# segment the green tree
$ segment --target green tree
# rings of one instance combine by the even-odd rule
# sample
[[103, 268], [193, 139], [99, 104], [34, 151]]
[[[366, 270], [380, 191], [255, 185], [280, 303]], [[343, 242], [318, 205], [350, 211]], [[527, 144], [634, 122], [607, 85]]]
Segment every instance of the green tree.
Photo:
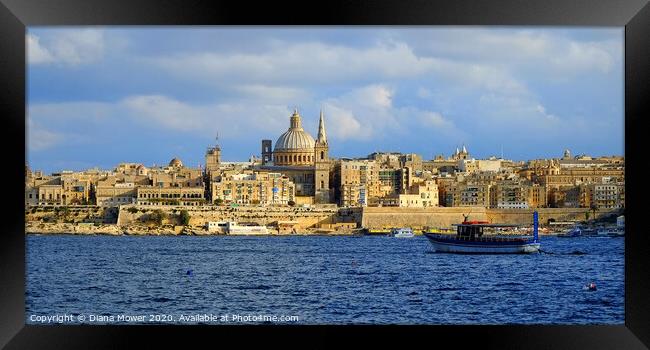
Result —
[[62, 207], [55, 207], [55, 211], [58, 216], [62, 216], [65, 219], [67, 219], [70, 214], [70, 211], [68, 207], [66, 206]]
[[223, 203], [223, 199], [219, 198], [218, 197], [215, 201], [215, 204], [219, 206], [221, 206]]
[[190, 219], [191, 217], [188, 211], [186, 210], [182, 210], [179, 215], [181, 224], [185, 226], [189, 225]]
[[286, 203], [290, 206], [294, 206], [296, 204], [295, 201], [293, 201], [291, 200]]
[[163, 220], [165, 219], [165, 215], [163, 211], [160, 209], [155, 209], [150, 215], [150, 220], [154, 222], [159, 225], [162, 225]]
[[134, 214], [138, 212], [138, 209], [135, 207], [131, 207], [127, 209], [128, 212], [132, 214]]

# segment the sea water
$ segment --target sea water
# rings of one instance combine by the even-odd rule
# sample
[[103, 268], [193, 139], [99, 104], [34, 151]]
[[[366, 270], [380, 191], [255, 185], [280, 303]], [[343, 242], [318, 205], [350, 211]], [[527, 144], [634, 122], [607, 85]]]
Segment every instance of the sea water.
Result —
[[[114, 324], [206, 324], [278, 322], [282, 324], [624, 324], [624, 238], [541, 238], [543, 253], [524, 255], [462, 255], [434, 253], [426, 238], [420, 236], [404, 239], [379, 236], [286, 236], [260, 237], [221, 236], [113, 236], [26, 235], [26, 324], [52, 324], [55, 317], [70, 316], [59, 323]], [[590, 282], [596, 283], [596, 291], [584, 288]]]

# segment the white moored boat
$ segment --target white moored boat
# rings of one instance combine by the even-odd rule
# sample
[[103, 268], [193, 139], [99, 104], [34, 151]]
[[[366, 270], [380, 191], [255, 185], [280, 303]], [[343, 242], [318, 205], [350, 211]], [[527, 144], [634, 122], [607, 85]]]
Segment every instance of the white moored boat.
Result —
[[391, 236], [399, 238], [407, 238], [414, 237], [414, 234], [411, 228], [395, 228], [391, 230]]
[[623, 237], [624, 235], [624, 228], [616, 227], [613, 227], [609, 228], [602, 228], [598, 230], [598, 234], [596, 234], [600, 237]]
[[244, 225], [240, 225], [236, 222], [208, 222], [208, 230], [211, 232], [219, 232], [224, 233], [230, 235], [266, 235], [270, 234], [266, 226]]

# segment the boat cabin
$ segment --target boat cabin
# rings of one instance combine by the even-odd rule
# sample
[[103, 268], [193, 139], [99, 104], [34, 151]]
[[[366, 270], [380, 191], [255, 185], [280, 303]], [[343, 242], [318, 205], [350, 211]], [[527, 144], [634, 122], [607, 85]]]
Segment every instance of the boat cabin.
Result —
[[457, 226], [457, 235], [461, 237], [466, 237], [470, 239], [473, 239], [477, 237], [481, 237], [483, 234], [483, 226], [476, 225], [470, 224], [461, 224]]
[[519, 225], [501, 224], [492, 224], [485, 222], [468, 222], [466, 221], [461, 224], [457, 224], [457, 237], [463, 238], [465, 239], [474, 240], [483, 236], [485, 228], [510, 228], [519, 227]]

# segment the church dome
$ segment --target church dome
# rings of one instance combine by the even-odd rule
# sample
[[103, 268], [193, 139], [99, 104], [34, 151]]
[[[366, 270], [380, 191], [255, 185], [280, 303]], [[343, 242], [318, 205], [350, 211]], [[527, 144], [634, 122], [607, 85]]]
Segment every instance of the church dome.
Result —
[[300, 130], [289, 130], [281, 135], [276, 142], [274, 149], [274, 151], [297, 150], [311, 150], [315, 147], [315, 142], [313, 138], [307, 132]]
[[176, 167], [182, 167], [183, 165], [183, 164], [180, 159], [176, 158], [174, 158], [169, 162], [169, 166]]
[[296, 110], [291, 117], [291, 125], [289, 129], [278, 138], [275, 144], [274, 152], [281, 151], [308, 150], [313, 151], [315, 144], [313, 137], [302, 128], [301, 123], [300, 116]]

